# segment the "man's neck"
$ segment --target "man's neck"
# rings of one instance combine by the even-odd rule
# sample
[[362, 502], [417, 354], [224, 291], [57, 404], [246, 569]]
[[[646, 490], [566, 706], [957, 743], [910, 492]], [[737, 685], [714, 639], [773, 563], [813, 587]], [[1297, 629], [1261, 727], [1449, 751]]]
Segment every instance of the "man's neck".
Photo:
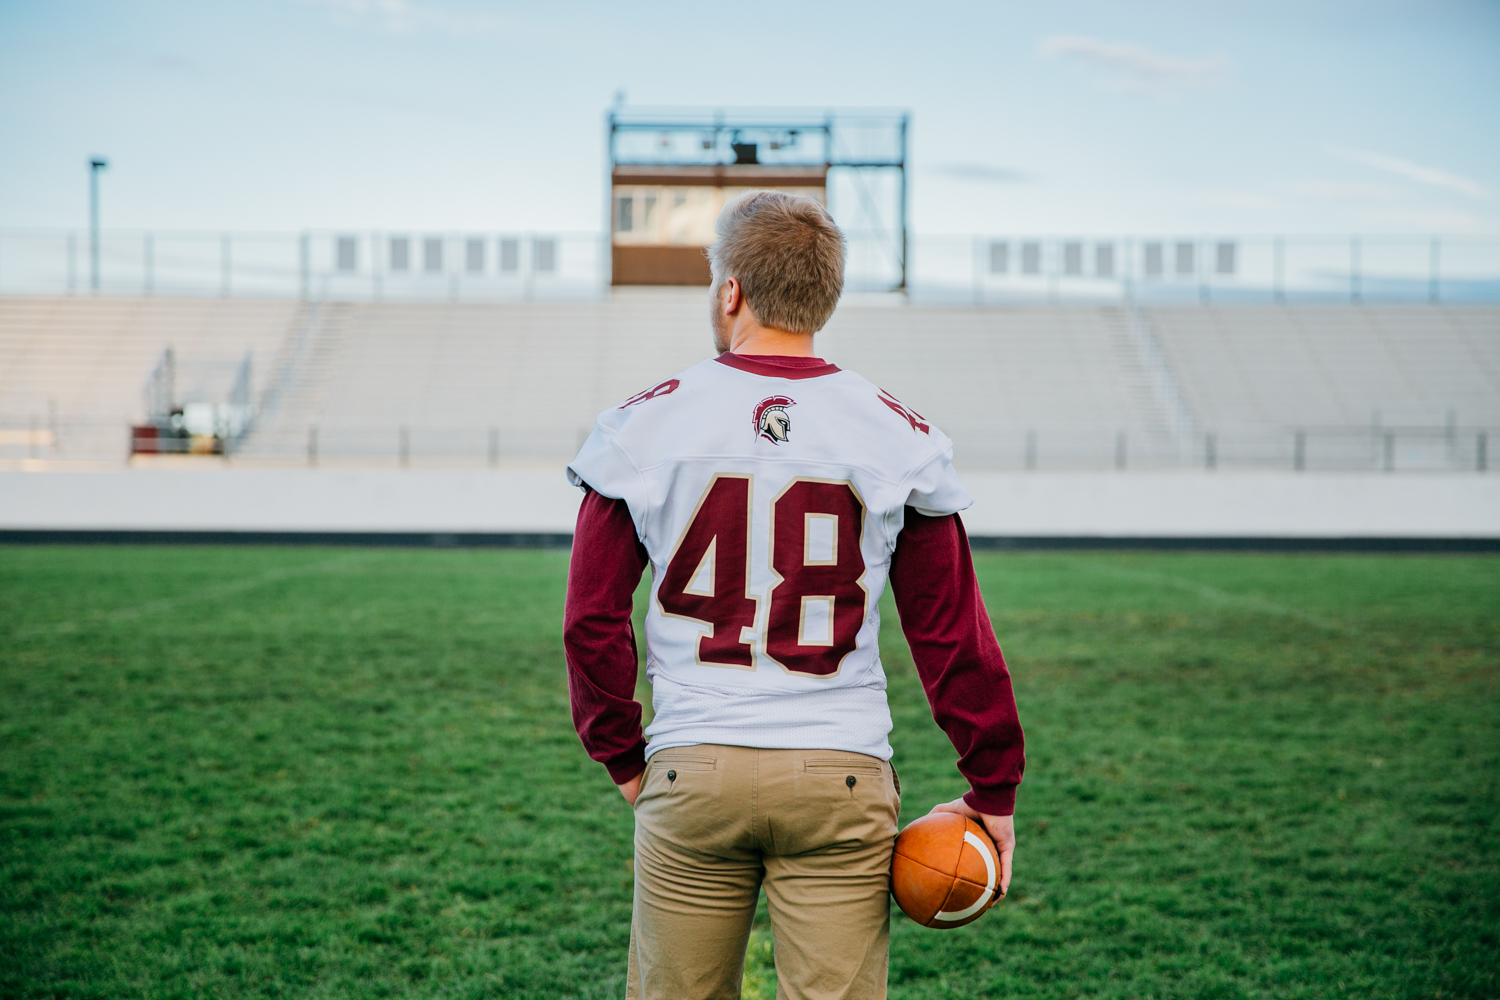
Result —
[[798, 333], [764, 326], [756, 322], [737, 324], [731, 332], [730, 351], [738, 355], [782, 356], [791, 357], [815, 357], [813, 346], [814, 335], [810, 333]]

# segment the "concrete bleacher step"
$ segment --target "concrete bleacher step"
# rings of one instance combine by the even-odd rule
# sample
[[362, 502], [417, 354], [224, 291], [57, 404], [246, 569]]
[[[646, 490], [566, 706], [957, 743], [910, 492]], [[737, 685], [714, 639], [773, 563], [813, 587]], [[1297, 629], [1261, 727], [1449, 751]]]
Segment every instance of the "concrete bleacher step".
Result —
[[278, 355], [277, 379], [265, 392], [256, 425], [237, 448], [237, 454], [247, 458], [262, 458], [294, 453], [305, 445], [308, 428], [319, 424], [323, 420], [325, 399], [342, 366], [346, 364], [345, 347], [352, 306], [341, 303], [309, 305], [298, 327], [290, 332]]
[[1129, 330], [1130, 317], [1122, 310], [1107, 310], [1105, 314], [1110, 331], [1110, 346], [1113, 358], [1133, 408], [1131, 425], [1147, 430], [1154, 437], [1164, 439], [1170, 435], [1171, 423], [1166, 404], [1155, 384], [1147, 364]]

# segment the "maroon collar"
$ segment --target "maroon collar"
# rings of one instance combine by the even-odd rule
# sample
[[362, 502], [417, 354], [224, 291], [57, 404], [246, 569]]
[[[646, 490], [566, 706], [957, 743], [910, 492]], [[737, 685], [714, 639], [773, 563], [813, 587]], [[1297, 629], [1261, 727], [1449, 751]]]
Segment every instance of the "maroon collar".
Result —
[[719, 355], [715, 360], [730, 367], [755, 375], [793, 379], [807, 379], [837, 373], [841, 369], [818, 358], [784, 356], [738, 355], [728, 352]]

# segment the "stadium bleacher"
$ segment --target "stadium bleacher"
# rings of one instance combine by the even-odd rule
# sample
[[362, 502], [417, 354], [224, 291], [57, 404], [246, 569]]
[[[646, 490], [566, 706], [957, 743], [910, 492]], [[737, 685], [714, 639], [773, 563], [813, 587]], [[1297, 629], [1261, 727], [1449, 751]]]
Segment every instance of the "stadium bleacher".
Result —
[[1368, 424], [1377, 410], [1386, 423], [1442, 423], [1452, 411], [1465, 423], [1494, 424], [1500, 416], [1500, 311], [1484, 308], [1381, 305], [1364, 307], [1158, 309], [1148, 310], [1175, 370], [1181, 373], [1191, 406], [1205, 424], [1224, 426], [1266, 423], [1326, 426]]
[[[1201, 464], [1208, 446], [1215, 462], [1292, 468], [1292, 461], [1340, 467], [1379, 465], [1383, 429], [1436, 442], [1437, 452], [1410, 467], [1473, 467], [1479, 434], [1500, 426], [1500, 306], [1130, 306], [1121, 304], [978, 307], [907, 306], [850, 301], [841, 308], [819, 342], [825, 357], [862, 373], [938, 423], [954, 437], [959, 464], [969, 468], [1146, 468]], [[599, 410], [710, 354], [703, 292], [629, 290], [603, 301], [499, 304], [357, 303], [243, 300], [0, 297], [0, 459], [36, 456], [35, 427], [58, 432], [40, 456], [56, 460], [123, 461], [127, 423], [142, 416], [144, 383], [165, 347], [174, 347], [184, 372], [214, 372], [252, 352], [257, 424], [235, 453], [237, 463], [385, 466], [553, 463], [571, 454]]]
[[1439, 307], [1416, 305], [1253, 307], [1145, 309], [1200, 430], [1217, 433], [1223, 444], [1266, 461], [1285, 460], [1286, 454], [1265, 454], [1268, 442], [1281, 452], [1301, 433], [1306, 451], [1302, 464], [1350, 469], [1387, 464], [1380, 451], [1402, 441], [1402, 464], [1409, 468], [1472, 468], [1485, 460], [1477, 438], [1500, 425], [1500, 311], [1490, 307]]
[[1119, 434], [1125, 434], [1141, 460], [1171, 461], [1173, 450], [1170, 407], [1152, 391], [1150, 371], [1129, 336], [1130, 316], [1119, 307], [1071, 306], [1022, 306], [1002, 308], [841, 309], [828, 329], [827, 356], [863, 374], [930, 417], [954, 439], [956, 453], [971, 467], [1022, 467], [1026, 465], [1101, 465], [1111, 463]]
[[145, 417], [143, 393], [148, 376], [169, 346], [184, 360], [178, 367], [178, 395], [185, 398], [215, 394], [228, 383], [247, 353], [251, 354], [252, 390], [258, 398], [268, 383], [267, 365], [295, 327], [305, 306], [298, 301], [254, 300], [34, 297], [0, 297], [0, 458], [41, 458], [61, 460], [122, 460], [128, 455], [128, 425]]

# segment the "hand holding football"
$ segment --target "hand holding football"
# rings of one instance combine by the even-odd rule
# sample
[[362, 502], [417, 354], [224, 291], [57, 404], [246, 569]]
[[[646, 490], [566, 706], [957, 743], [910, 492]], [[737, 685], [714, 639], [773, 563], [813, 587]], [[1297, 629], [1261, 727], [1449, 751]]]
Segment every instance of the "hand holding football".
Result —
[[955, 812], [932, 813], [909, 824], [897, 838], [891, 876], [892, 891], [903, 912], [921, 925], [941, 929], [958, 927], [975, 920], [999, 899], [1000, 857], [992, 840], [980, 824]]

